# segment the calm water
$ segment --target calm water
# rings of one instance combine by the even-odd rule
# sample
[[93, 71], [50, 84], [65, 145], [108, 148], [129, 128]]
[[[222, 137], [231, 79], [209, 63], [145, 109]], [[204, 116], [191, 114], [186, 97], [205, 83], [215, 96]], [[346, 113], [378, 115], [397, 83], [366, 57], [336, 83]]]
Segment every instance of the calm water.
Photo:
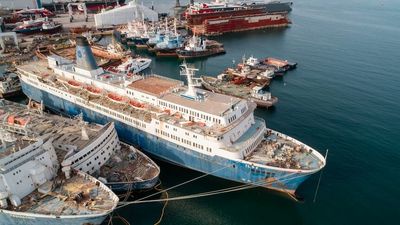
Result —
[[[366, 1], [360, 0], [344, 1], [305, 0], [294, 2], [294, 9], [290, 16], [294, 23], [289, 29], [270, 31], [258, 31], [226, 35], [219, 38], [225, 45], [228, 54], [194, 62], [201, 69], [200, 74], [216, 75], [226, 67], [232, 65], [232, 60], [239, 61], [244, 54], [259, 57], [272, 56], [290, 59], [299, 63], [299, 67], [285, 76], [283, 80], [277, 80], [272, 83], [271, 90], [281, 100], [274, 111], [257, 110], [256, 114], [266, 119], [269, 127], [293, 136], [318, 149], [323, 153], [329, 148], [328, 164], [323, 174], [316, 204], [312, 201], [318, 179], [317, 174], [303, 184], [299, 190], [300, 195], [305, 197], [305, 203], [297, 203], [283, 196], [264, 189], [255, 189], [218, 196], [168, 203], [162, 224], [300, 224], [395, 224], [399, 221], [394, 217], [400, 213], [398, 205], [400, 180], [400, 146], [398, 142], [400, 135], [400, 72], [399, 68], [400, 56], [400, 2], [396, 0]], [[153, 224], [158, 218], [162, 204], [135, 205], [119, 212], [136, 224]], [[233, 186], [238, 184], [215, 178], [209, 177], [170, 192], [169, 196], [177, 196]], [[172, 186], [201, 174], [162, 163], [162, 179], [164, 186]], [[168, 74], [172, 77], [179, 79], [177, 64], [176, 60], [154, 59], [153, 71], [160, 74]], [[174, 0], [164, 1], [158, 0], [155, 7], [166, 9], [173, 4]]]
[[[260, 188], [211, 197], [183, 201], [169, 202], [161, 224], [197, 224], [201, 225], [218, 224], [234, 225], [249, 224], [398, 224], [400, 189], [400, 115], [400, 66], [400, 0], [365, 1], [361, 0], [344, 1], [305, 0], [294, 2], [294, 9], [290, 16], [293, 21], [291, 28], [281, 30], [248, 32], [226, 35], [216, 38], [224, 43], [227, 51], [226, 55], [193, 62], [201, 69], [199, 74], [216, 75], [226, 67], [232, 65], [232, 60], [239, 61], [244, 54], [258, 57], [273, 56], [297, 61], [300, 65], [281, 80], [275, 80], [270, 87], [273, 94], [279, 97], [280, 101], [274, 110], [257, 110], [256, 114], [266, 119], [268, 126], [299, 139], [323, 153], [329, 148], [328, 164], [324, 171], [316, 204], [313, 200], [319, 174], [306, 181], [297, 192], [306, 199], [304, 203], [297, 203], [277, 193]], [[118, 212], [133, 224], [154, 224], [158, 219], [162, 203], [133, 205]], [[238, 184], [212, 177], [208, 177], [169, 192], [170, 197], [230, 187]], [[202, 174], [159, 162], [162, 169], [161, 179], [164, 187], [172, 186]], [[180, 79], [177, 60], [165, 59], [154, 59], [153, 72]], [[155, 5], [157, 9], [167, 10], [175, 1], [156, 0]]]

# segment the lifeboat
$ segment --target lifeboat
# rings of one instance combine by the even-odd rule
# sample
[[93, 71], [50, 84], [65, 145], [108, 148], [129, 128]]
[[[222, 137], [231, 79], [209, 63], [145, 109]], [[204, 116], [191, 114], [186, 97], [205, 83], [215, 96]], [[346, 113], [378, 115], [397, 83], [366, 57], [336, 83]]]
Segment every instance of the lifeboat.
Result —
[[107, 96], [109, 99], [115, 102], [119, 103], [123, 103], [123, 97], [115, 93], [108, 93]]
[[68, 80], [68, 82], [67, 83], [71, 86], [77, 88], [81, 87], [83, 85], [79, 82], [74, 80]]
[[201, 127], [205, 127], [206, 125], [206, 123], [202, 122], [197, 122], [197, 124]]
[[131, 106], [138, 108], [143, 108], [144, 106], [145, 105], [141, 103], [133, 100], [130, 100], [129, 103]]
[[85, 89], [92, 94], [96, 95], [100, 95], [101, 93], [101, 89], [93, 86], [87, 86]]
[[29, 116], [28, 118], [16, 117], [13, 115], [12, 115], [7, 118], [7, 120], [8, 124], [12, 125], [16, 125], [25, 126], [30, 120]]

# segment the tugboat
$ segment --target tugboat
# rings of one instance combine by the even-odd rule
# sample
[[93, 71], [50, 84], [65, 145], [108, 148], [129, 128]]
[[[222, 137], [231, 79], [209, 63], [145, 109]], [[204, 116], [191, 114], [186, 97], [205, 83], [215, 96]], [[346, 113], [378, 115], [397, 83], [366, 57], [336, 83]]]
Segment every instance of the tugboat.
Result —
[[175, 33], [173, 34], [171, 33], [166, 35], [165, 36], [162, 42], [156, 44], [156, 46], [152, 49], [149, 51], [155, 52], [157, 57], [165, 57], [163, 56], [172, 57], [176, 57], [177, 55], [177, 50], [181, 49], [183, 46], [183, 40], [180, 34]]
[[36, 138], [24, 135], [13, 135], [4, 130], [0, 130], [0, 174], [2, 178], [0, 181], [0, 221], [4, 224], [28, 224], [32, 225], [53, 224], [101, 224], [105, 219], [116, 207], [119, 201], [118, 197], [107, 187], [96, 179], [85, 173], [71, 169], [60, 170], [60, 165], [52, 142], [53, 138], [50, 134], [41, 136]]
[[164, 41], [164, 39], [165, 35], [166, 35], [164, 30], [158, 29], [157, 29], [156, 33], [152, 36], [150, 36], [147, 42], [147, 48], [151, 49], [155, 47], [157, 43], [160, 43]]
[[223, 47], [223, 45], [218, 42], [202, 38], [203, 37], [197, 37], [196, 35], [192, 35], [194, 36], [185, 44], [184, 49], [178, 49], [177, 52], [178, 57], [182, 59], [198, 58], [222, 54], [226, 53]]
[[[177, 32], [177, 27], [176, 20], [174, 20], [174, 30], [172, 33], [169, 29], [168, 31], [168, 25], [167, 20], [166, 18], [165, 25], [165, 31], [164, 35], [160, 30], [160, 32], [156, 34], [155, 40], [158, 41], [153, 48], [149, 48], [150, 53], [151, 52], [155, 52], [156, 56], [161, 56], [176, 57], [177, 55], [177, 50], [183, 48], [184, 44], [184, 40], [182, 36], [182, 35]], [[149, 44], [152, 43], [149, 39]]]
[[0, 98], [6, 98], [18, 95], [18, 94], [22, 93], [21, 85], [18, 77], [16, 74], [8, 71], [5, 71], [1, 77], [0, 75]]

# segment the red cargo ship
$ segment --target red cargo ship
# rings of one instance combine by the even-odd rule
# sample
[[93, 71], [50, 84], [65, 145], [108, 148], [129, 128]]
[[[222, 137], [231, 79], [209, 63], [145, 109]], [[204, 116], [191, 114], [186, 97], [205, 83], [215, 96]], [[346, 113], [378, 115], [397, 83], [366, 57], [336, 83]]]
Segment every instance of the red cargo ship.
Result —
[[204, 21], [202, 25], [198, 26], [194, 26], [192, 29], [195, 33], [208, 36], [219, 35], [224, 33], [251, 30], [268, 28], [277, 27], [284, 27], [289, 25], [290, 21], [286, 14], [259, 14], [255, 15], [247, 16], [243, 16], [228, 18], [224, 18], [212, 19]]
[[231, 17], [244, 16], [248, 15], [261, 14], [265, 11], [261, 8], [248, 8], [250, 9], [245, 9], [229, 11], [223, 11], [210, 13], [194, 14], [187, 14], [186, 17], [187, 22], [189, 26], [202, 25], [206, 20], [211, 19], [222, 18]]
[[187, 26], [195, 33], [206, 35], [217, 35], [228, 32], [233, 32], [266, 28], [273, 27], [286, 27], [290, 22], [287, 16], [288, 12], [291, 10], [291, 3], [271, 2], [273, 3], [256, 3], [238, 4], [216, 1], [218, 2], [206, 3], [195, 3], [186, 10], [185, 15], [187, 22]]

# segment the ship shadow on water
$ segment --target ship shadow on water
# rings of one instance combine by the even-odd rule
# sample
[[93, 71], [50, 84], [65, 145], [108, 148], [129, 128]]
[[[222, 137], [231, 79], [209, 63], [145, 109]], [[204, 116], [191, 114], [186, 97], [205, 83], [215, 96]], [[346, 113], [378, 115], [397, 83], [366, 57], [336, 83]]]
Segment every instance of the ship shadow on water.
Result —
[[[174, 197], [189, 195], [218, 190], [227, 188], [238, 187], [245, 184], [237, 182], [220, 178], [210, 175], [209, 175], [189, 183], [175, 189], [169, 191], [174, 194]], [[177, 165], [166, 162], [157, 158], [152, 158], [160, 167], [162, 172], [160, 175], [161, 186], [165, 189], [182, 183], [196, 178], [205, 174], [197, 171], [196, 171]], [[284, 193], [279, 191], [261, 187], [256, 187], [245, 190], [241, 190], [225, 194], [210, 196], [202, 199], [213, 198], [217, 199], [225, 195], [236, 195], [235, 193], [239, 193], [237, 195], [241, 195], [246, 194], [249, 192], [253, 192], [261, 194], [266, 197], [276, 198], [279, 199], [283, 197], [289, 201], [293, 201], [293, 197], [289, 196], [288, 193]], [[304, 201], [302, 196], [296, 196], [298, 201], [300, 202]]]
[[[205, 219], [212, 218], [212, 224], [248, 224], [248, 217], [239, 218], [240, 221], [233, 221], [231, 217], [226, 217], [226, 214], [220, 214], [221, 209], [227, 210], [232, 213], [241, 213], [245, 215], [252, 216], [258, 215], [259, 221], [267, 221], [270, 216], [276, 213], [280, 215], [279, 208], [284, 207], [286, 213], [298, 221], [302, 220], [301, 214], [298, 210], [299, 203], [294, 201], [287, 194], [264, 188], [258, 187], [229, 193], [199, 198], [168, 202], [163, 219], [163, 223], [170, 224], [182, 224], [183, 221], [191, 220], [191, 222], [186, 224], [198, 224], [199, 221], [195, 221], [192, 209], [196, 208], [201, 210], [196, 211], [196, 215]], [[211, 176], [207, 176], [200, 179], [168, 191], [169, 198], [189, 195], [238, 186], [243, 184]], [[121, 216], [130, 221], [135, 221], [135, 224], [154, 224], [160, 215], [164, 202], [152, 203], [138, 204], [127, 207], [117, 211], [116, 214]], [[160, 179], [162, 183], [160, 187], [164, 189], [174, 186], [203, 175], [202, 173], [168, 163], [162, 160], [154, 159], [161, 169]], [[112, 224], [123, 224], [118, 219], [114, 219]], [[151, 199], [163, 198], [167, 197], [159, 195], [151, 197]], [[249, 207], [246, 203], [244, 206], [243, 202], [247, 202], [258, 207]]]

